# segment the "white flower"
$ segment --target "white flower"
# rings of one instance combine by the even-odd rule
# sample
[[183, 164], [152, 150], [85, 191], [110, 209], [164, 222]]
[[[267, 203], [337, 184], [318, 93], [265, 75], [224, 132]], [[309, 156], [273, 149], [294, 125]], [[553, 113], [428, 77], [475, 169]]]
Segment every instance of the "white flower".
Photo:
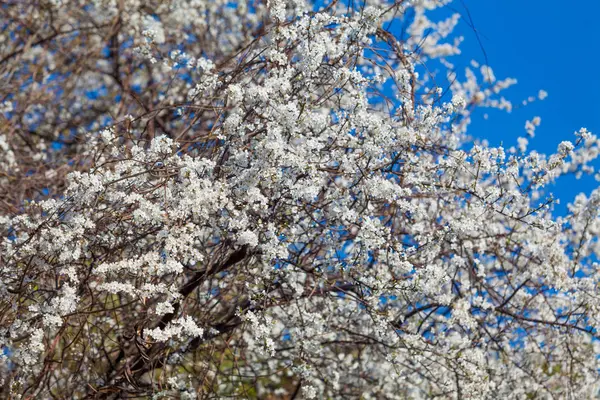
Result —
[[165, 342], [176, 336], [182, 339], [189, 338], [203, 337], [204, 330], [196, 325], [195, 321], [189, 316], [185, 316], [170, 323], [164, 329], [157, 328], [146, 330], [146, 334], [151, 338], [157, 341]]
[[255, 247], [258, 245], [259, 241], [258, 236], [254, 232], [246, 230], [238, 234], [237, 243], [241, 245], [248, 245], [251, 247]]
[[451, 101], [453, 105], [455, 108], [460, 110], [465, 108], [467, 103], [463, 97], [459, 95], [454, 95]]

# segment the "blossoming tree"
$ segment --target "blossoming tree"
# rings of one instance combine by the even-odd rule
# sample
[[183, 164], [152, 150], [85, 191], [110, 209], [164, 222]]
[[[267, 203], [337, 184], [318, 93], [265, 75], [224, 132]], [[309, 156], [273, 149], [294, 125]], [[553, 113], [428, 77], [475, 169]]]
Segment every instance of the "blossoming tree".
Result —
[[[443, 15], [450, 0], [382, 0], [314, 2], [299, 0], [238, 1], [170, 0], [18, 0], [1, 7], [0, 44], [0, 186], [0, 228], [3, 232], [0, 255], [0, 377], [2, 398], [42, 399], [203, 398], [357, 398], [368, 399], [443, 398], [590, 398], [598, 395], [599, 264], [600, 191], [577, 195], [563, 217], [555, 218], [546, 188], [562, 175], [591, 173], [600, 148], [598, 138], [584, 129], [549, 157], [527, 149], [525, 138], [512, 148], [490, 147], [468, 129], [472, 111], [481, 107], [511, 108], [500, 92], [515, 81], [496, 80], [490, 67], [474, 63], [464, 74], [451, 64], [462, 39], [452, 33], [459, 16], [430, 20], [431, 10]], [[540, 118], [527, 123], [532, 136]]]

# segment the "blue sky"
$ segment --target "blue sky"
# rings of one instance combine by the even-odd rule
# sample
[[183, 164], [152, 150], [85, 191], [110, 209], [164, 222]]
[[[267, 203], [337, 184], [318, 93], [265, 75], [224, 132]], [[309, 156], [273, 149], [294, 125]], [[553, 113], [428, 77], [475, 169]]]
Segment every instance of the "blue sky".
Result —
[[[498, 78], [513, 77], [518, 80], [518, 84], [504, 93], [516, 105], [529, 96], [536, 95], [541, 88], [550, 94], [544, 101], [538, 101], [515, 110], [509, 114], [501, 112], [489, 112], [489, 120], [476, 119], [469, 132], [474, 136], [488, 139], [493, 146], [503, 142], [506, 148], [519, 136], [525, 136], [524, 122], [536, 115], [542, 118], [541, 126], [537, 128], [535, 138], [530, 140], [530, 149], [551, 153], [562, 140], [574, 140], [573, 132], [584, 126], [593, 133], [600, 134], [600, 22], [600, 0], [578, 0], [569, 2], [553, 0], [456, 0], [450, 5], [464, 17], [458, 29], [466, 39], [461, 48], [464, 56], [484, 63], [484, 56], [475, 34], [468, 24], [467, 8], [487, 56], [489, 64]], [[589, 177], [578, 180], [565, 178], [551, 191], [561, 199], [561, 204], [556, 211], [560, 213], [577, 192], [588, 193], [599, 184]], [[596, 168], [600, 170], [600, 162], [596, 162]]]

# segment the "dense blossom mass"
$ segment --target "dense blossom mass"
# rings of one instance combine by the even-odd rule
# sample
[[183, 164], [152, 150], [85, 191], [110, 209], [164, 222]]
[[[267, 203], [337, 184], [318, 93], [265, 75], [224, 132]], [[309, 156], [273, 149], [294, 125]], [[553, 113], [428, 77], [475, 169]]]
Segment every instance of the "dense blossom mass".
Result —
[[[567, 214], [556, 218], [548, 186], [564, 175], [595, 174], [592, 162], [600, 152], [599, 138], [583, 128], [549, 156], [528, 149], [528, 137], [534, 136], [542, 118], [528, 120], [518, 143], [492, 148], [469, 128], [472, 112], [483, 107], [511, 110], [513, 104], [500, 94], [516, 80], [495, 78], [492, 68], [473, 61], [467, 69], [453, 66], [462, 38], [452, 32], [460, 20], [446, 0], [381, 0], [313, 2], [306, 0], [168, 0], [9, 0], [0, 7], [0, 189], [0, 398], [43, 399], [208, 398], [305, 399], [585, 399], [599, 394], [600, 264], [600, 189], [571, 198]], [[528, 102], [548, 96], [542, 91]]]

